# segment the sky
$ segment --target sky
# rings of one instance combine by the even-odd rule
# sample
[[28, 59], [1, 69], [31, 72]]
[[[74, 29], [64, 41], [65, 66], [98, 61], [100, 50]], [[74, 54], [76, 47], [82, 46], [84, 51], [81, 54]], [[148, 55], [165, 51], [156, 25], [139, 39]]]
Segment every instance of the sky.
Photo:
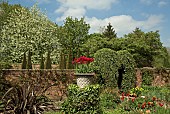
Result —
[[170, 12], [170, 0], [7, 0], [9, 4], [20, 4], [25, 7], [31, 7], [35, 4], [37, 3], [38, 7], [43, 11], [41, 12], [46, 12], [46, 14], [50, 20], [58, 24], [59, 25], [63, 25], [64, 21], [66, 17], [70, 16], [74, 18], [85, 18], [85, 22], [89, 24], [90, 24], [91, 29], [90, 27], [89, 33], [100, 32], [101, 32], [101, 28], [106, 27], [110, 22], [119, 37], [123, 37], [124, 35], [134, 31], [136, 27], [137, 27], [141, 29], [142, 31], [146, 32], [159, 30], [161, 42], [163, 43], [163, 46], [170, 47]]

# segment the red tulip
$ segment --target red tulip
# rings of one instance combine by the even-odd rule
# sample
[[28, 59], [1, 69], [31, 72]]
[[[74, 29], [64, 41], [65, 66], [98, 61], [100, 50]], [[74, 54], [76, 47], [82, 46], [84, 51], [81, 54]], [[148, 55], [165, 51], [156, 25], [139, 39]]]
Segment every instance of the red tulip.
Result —
[[159, 103], [159, 104], [161, 107], [165, 104], [162, 103]]

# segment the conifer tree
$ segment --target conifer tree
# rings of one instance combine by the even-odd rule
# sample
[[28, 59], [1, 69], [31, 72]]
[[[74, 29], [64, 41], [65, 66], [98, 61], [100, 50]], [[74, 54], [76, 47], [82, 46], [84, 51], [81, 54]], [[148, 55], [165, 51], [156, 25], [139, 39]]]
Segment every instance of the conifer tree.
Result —
[[27, 69], [32, 69], [32, 65], [31, 58], [32, 54], [31, 56], [31, 51], [29, 49], [28, 54], [27, 67]]
[[26, 53], [24, 52], [22, 64], [22, 69], [26, 69], [27, 62], [26, 59]]
[[52, 69], [51, 64], [50, 51], [48, 51], [47, 56], [45, 63], [45, 69], [51, 69], [51, 67]]
[[103, 33], [104, 36], [110, 39], [109, 40], [113, 39], [111, 38], [117, 38], [117, 34], [116, 34], [114, 29], [111, 24], [112, 23], [109, 23]]
[[43, 55], [41, 55], [40, 68], [40, 69], [44, 69], [44, 60]]

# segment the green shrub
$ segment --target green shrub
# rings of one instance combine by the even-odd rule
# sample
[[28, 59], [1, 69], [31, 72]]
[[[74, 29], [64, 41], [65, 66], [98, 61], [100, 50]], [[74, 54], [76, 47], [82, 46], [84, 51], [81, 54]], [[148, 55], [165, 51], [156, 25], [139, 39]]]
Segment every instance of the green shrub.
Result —
[[41, 55], [40, 68], [40, 69], [44, 69], [44, 60], [43, 55]]
[[45, 69], [51, 69], [52, 68], [51, 64], [50, 51], [48, 51], [47, 56], [45, 63]]
[[100, 91], [100, 86], [98, 85], [91, 85], [84, 88], [80, 88], [76, 85], [73, 84], [68, 87], [68, 97], [64, 102], [62, 105], [62, 111], [66, 113], [64, 114], [102, 114], [102, 111], [99, 103], [100, 99], [99, 97]]
[[122, 86], [121, 90], [122, 88], [122, 91], [127, 92], [131, 89], [135, 87], [135, 75], [136, 77], [135, 72], [135, 61], [132, 55], [126, 50], [122, 50], [117, 52], [119, 60], [118, 58], [119, 67], [118, 65], [119, 69], [120, 68], [122, 64], [125, 68], [125, 73], [123, 75]]
[[3, 69], [8, 69], [12, 68], [11, 64], [6, 62], [0, 61], [0, 70]]
[[100, 102], [100, 106], [104, 109], [106, 110], [107, 109], [115, 109], [120, 102], [120, 98], [115, 92], [114, 94], [102, 93], [100, 96], [100, 100], [101, 98]]
[[27, 62], [26, 59], [26, 53], [24, 52], [22, 64], [22, 69], [26, 69]]
[[29, 49], [28, 53], [27, 66], [26, 65], [27, 69], [32, 69], [32, 65], [31, 58], [32, 54]]
[[92, 64], [93, 67], [96, 73], [100, 76], [102, 76], [100, 77], [105, 80], [104, 81], [103, 83], [108, 87], [117, 87], [117, 81], [115, 75], [118, 75], [118, 60], [119, 62], [117, 55], [117, 53], [115, 51], [108, 48], [104, 48], [99, 50], [95, 53], [94, 58], [95, 58], [93, 63]]
[[119, 69], [123, 66], [124, 66], [126, 71], [124, 72], [122, 81], [121, 86], [122, 91], [126, 92], [130, 89], [134, 87], [135, 87], [135, 61], [132, 56], [129, 52], [125, 50], [116, 52], [117, 51], [112, 50], [108, 48], [104, 48], [102, 49], [97, 51], [94, 56], [95, 59], [91, 66], [93, 66], [96, 73], [99, 74], [99, 78], [104, 79], [104, 81], [99, 81], [104, 83], [107, 87], [118, 87], [118, 82], [119, 78], [118, 69]]
[[153, 77], [153, 75], [151, 71], [147, 70], [143, 70], [142, 73], [142, 85], [152, 85]]

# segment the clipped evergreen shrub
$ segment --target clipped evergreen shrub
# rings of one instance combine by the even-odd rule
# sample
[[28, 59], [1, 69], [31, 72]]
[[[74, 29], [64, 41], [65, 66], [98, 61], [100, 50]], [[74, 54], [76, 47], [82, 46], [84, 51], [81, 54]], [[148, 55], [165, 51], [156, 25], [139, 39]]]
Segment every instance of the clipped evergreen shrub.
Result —
[[99, 76], [102, 80], [103, 79], [105, 80], [100, 82], [104, 83], [106, 86], [111, 87], [117, 87], [117, 82], [116, 75], [118, 75], [118, 68], [119, 64], [118, 63], [119, 59], [117, 55], [116, 51], [112, 50], [108, 48], [104, 48], [99, 50], [95, 53], [94, 58], [95, 58], [93, 63], [92, 64], [93, 67], [95, 71]]
[[32, 65], [31, 58], [32, 55], [30, 50], [29, 49], [28, 54], [27, 64], [26, 68], [28, 69], [32, 69]]
[[44, 60], [43, 55], [41, 55], [40, 68], [40, 69], [44, 69]]
[[103, 114], [102, 110], [100, 106], [100, 97], [99, 99], [100, 91], [100, 86], [98, 85], [91, 85], [84, 88], [79, 88], [77, 85], [73, 84], [68, 87], [68, 97], [64, 102], [62, 105], [62, 111], [66, 114]]
[[118, 62], [119, 68], [120, 68], [122, 64], [125, 68], [125, 71], [123, 75], [122, 85], [122, 89], [125, 93], [126, 92], [130, 89], [135, 87], [136, 76], [135, 73], [135, 61], [132, 55], [126, 50], [122, 50], [117, 52], [118, 56], [119, 60], [118, 58]]
[[51, 63], [50, 52], [51, 51], [48, 51], [47, 56], [45, 63], [45, 69], [52, 69]]
[[26, 69], [27, 64], [26, 57], [26, 53], [24, 52], [22, 64], [22, 69]]
[[66, 60], [65, 55], [62, 51], [60, 54], [60, 58], [59, 67], [61, 69], [66, 69]]

